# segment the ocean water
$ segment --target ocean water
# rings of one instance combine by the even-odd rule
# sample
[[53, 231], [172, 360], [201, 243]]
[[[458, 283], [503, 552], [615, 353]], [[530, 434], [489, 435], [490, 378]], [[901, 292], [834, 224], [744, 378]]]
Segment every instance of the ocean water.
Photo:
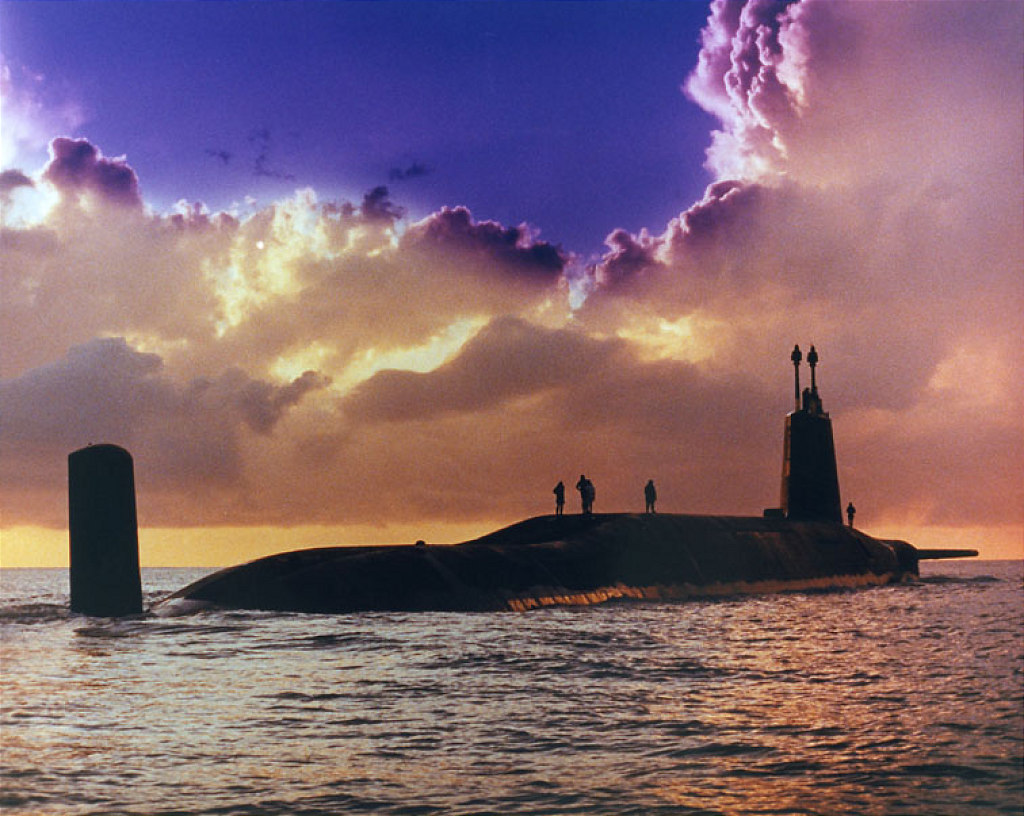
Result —
[[[69, 616], [66, 570], [1, 571], [0, 814], [793, 814], [1020, 814], [1024, 808], [1024, 598], [1021, 562], [959, 561], [925, 563], [920, 582], [858, 591], [799, 593], [687, 603], [621, 603], [520, 613], [311, 615], [216, 611], [187, 617], [110, 620]], [[201, 575], [201, 570], [143, 570], [143, 581], [149, 603]]]

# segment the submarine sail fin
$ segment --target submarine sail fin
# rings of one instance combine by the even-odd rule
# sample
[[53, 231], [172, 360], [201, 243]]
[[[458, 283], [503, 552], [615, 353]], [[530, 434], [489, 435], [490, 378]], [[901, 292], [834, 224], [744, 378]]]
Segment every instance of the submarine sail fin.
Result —
[[[818, 390], [815, 370], [818, 360], [816, 349], [812, 346], [806, 358], [811, 368], [811, 387], [803, 389], [799, 406], [786, 417], [781, 492], [781, 509], [788, 519], [803, 521], [821, 521], [842, 523], [842, 516], [835, 451], [831, 420], [823, 405]], [[797, 371], [797, 385], [799, 381], [798, 365], [800, 361], [795, 348], [791, 358]]]

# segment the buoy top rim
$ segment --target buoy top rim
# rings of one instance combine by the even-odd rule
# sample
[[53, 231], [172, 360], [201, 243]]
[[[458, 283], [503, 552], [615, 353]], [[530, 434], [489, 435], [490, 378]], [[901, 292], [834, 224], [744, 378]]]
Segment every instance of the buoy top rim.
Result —
[[124, 457], [131, 459], [131, 455], [128, 450], [118, 445], [110, 443], [100, 443], [96, 444], [90, 444], [69, 454], [69, 458], [82, 456], [113, 455]]

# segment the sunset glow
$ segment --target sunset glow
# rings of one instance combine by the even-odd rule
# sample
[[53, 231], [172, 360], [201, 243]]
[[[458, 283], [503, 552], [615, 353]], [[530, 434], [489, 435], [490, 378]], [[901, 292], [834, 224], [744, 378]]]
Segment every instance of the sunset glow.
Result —
[[[0, 562], [4, 567], [67, 564], [67, 453], [94, 441], [123, 445], [134, 455], [144, 565], [221, 565], [300, 546], [458, 541], [552, 508], [551, 486], [585, 471], [598, 484], [598, 512], [640, 510], [644, 481], [655, 478], [663, 511], [755, 515], [778, 504], [783, 418], [792, 407], [792, 344], [817, 345], [822, 396], [834, 422], [843, 502], [854, 500], [863, 530], [926, 547], [974, 547], [990, 558], [1024, 556], [1024, 268], [1021, 16], [1019, 2], [870, 3], [803, 0], [791, 3], [395, 3], [257, 4], [253, 3], [0, 4], [3, 138], [0, 310]], [[97, 31], [115, 45], [100, 59]]]

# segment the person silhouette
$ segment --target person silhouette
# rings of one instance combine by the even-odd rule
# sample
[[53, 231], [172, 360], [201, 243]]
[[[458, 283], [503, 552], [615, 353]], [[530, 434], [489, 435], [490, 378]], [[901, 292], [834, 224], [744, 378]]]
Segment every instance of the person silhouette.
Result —
[[646, 483], [644, 488], [645, 504], [645, 512], [651, 514], [655, 513], [655, 504], [657, 497], [656, 489], [652, 479]]
[[580, 492], [581, 497], [582, 511], [584, 515], [589, 515], [592, 511], [592, 507], [596, 492], [592, 482], [582, 473], [576, 485], [576, 489]]
[[565, 488], [564, 483], [560, 480], [553, 490], [556, 501], [556, 515], [559, 516], [563, 515], [565, 500]]
[[848, 520], [848, 527], [853, 528], [856, 509], [854, 505], [851, 500], [846, 509], [846, 512]]

